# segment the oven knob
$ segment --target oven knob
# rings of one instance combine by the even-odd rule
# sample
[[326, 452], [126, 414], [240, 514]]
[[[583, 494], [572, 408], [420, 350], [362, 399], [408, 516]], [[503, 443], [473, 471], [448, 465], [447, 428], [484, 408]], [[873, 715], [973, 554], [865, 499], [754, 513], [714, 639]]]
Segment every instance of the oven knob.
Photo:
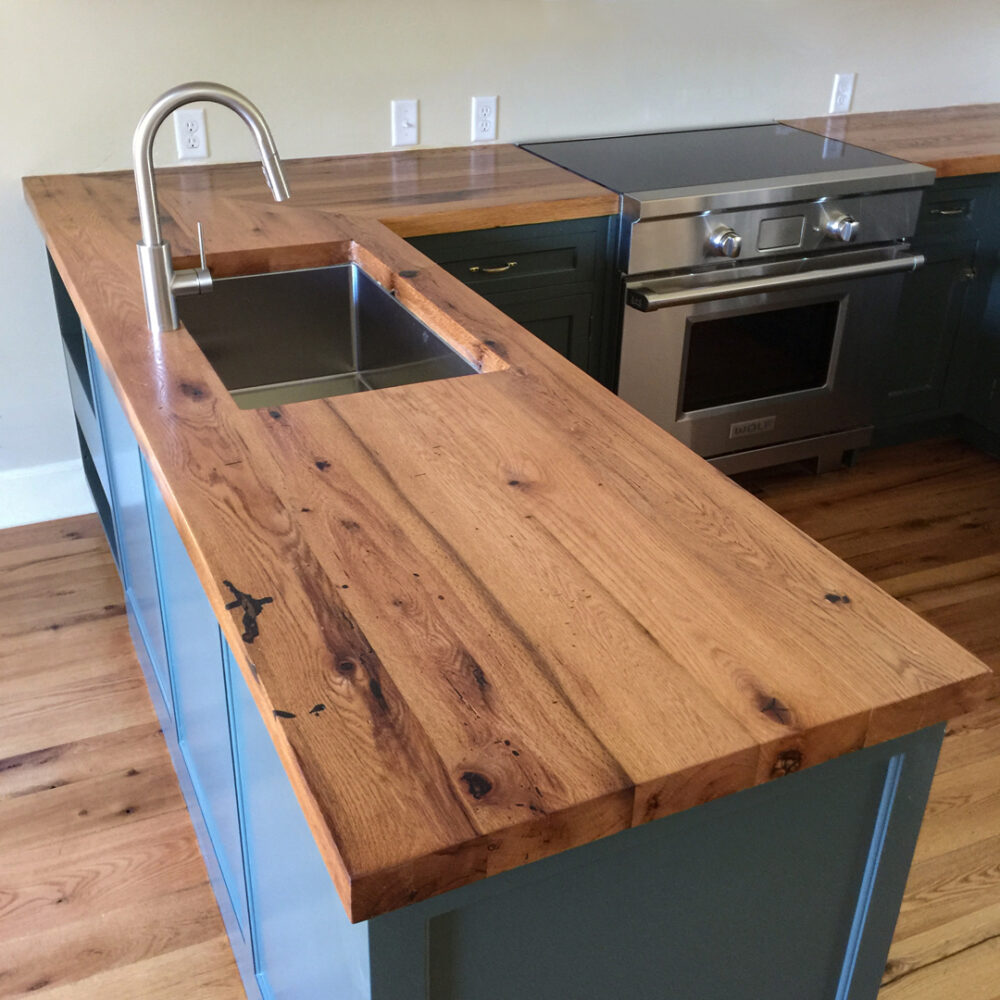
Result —
[[713, 232], [709, 240], [710, 246], [715, 254], [730, 258], [734, 258], [739, 256], [742, 242], [741, 238], [733, 229], [726, 227], [720, 227]]
[[826, 223], [826, 230], [829, 235], [844, 242], [850, 242], [854, 240], [859, 230], [859, 222], [852, 217], [844, 214], [837, 214], [831, 216]]

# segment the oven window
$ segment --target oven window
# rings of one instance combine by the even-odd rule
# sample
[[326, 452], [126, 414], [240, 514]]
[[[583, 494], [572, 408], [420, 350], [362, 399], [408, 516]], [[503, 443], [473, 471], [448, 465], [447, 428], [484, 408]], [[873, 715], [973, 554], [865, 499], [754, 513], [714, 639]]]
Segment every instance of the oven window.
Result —
[[682, 397], [682, 411], [688, 412], [821, 387], [827, 382], [841, 301], [836, 300], [795, 307], [715, 318], [689, 320], [686, 374]]

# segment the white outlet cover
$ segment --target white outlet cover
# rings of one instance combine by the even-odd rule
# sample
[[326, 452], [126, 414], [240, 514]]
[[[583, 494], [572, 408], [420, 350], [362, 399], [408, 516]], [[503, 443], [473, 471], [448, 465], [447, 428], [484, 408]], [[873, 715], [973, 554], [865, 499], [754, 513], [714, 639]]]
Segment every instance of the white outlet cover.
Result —
[[497, 111], [498, 97], [494, 96], [472, 97], [471, 138], [472, 142], [485, 142], [497, 140]]
[[174, 112], [173, 117], [178, 159], [201, 159], [209, 157], [205, 112], [203, 108], [183, 107]]
[[403, 99], [391, 101], [391, 143], [393, 147], [413, 145], [418, 144], [418, 113], [419, 115], [418, 100]]
[[851, 107], [856, 76], [856, 73], [835, 73], [828, 114], [840, 114], [847, 113]]

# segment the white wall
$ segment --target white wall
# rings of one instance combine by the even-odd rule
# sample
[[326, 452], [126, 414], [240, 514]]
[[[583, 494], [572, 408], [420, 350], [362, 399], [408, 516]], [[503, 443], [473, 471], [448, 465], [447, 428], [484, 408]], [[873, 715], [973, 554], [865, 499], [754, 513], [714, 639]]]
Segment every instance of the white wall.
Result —
[[[854, 109], [858, 112], [1000, 100], [1000, 2], [984, 0], [761, 0], [266, 0], [0, 0], [0, 439], [0, 525], [56, 516], [87, 506], [81, 479], [59, 491], [50, 488], [77, 452], [41, 241], [23, 201], [18, 180], [28, 174], [116, 169], [129, 166], [129, 143], [135, 123], [155, 95], [189, 78], [219, 80], [247, 93], [267, 114], [282, 154], [287, 157], [380, 150], [388, 147], [388, 101], [394, 97], [419, 97], [422, 143], [433, 147], [467, 142], [470, 95], [499, 93], [501, 141], [824, 114], [834, 71], [858, 72]], [[215, 160], [251, 158], [251, 140], [233, 116], [216, 107], [207, 114]], [[168, 140], [159, 146], [157, 163], [172, 162]], [[24, 469], [38, 467], [37, 490]]]

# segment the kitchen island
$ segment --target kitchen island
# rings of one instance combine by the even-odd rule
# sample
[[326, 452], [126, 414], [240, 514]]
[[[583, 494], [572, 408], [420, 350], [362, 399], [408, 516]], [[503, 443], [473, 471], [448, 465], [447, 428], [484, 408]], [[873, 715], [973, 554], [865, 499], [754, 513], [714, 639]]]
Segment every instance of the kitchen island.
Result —
[[[186, 330], [149, 337], [136, 268], [130, 174], [30, 178], [24, 185], [52, 257], [62, 319], [79, 318], [90, 386], [109, 460], [139, 442], [140, 491], [133, 507], [146, 522], [154, 573], [124, 572], [140, 652], [163, 696], [161, 717], [193, 741], [191, 716], [182, 726], [183, 690], [221, 687], [216, 731], [230, 729], [237, 780], [228, 813], [204, 820], [221, 868], [235, 951], [268, 995], [405, 997], [650, 996], [668, 978], [681, 995], [757, 996], [794, 987], [797, 996], [874, 996], [941, 735], [934, 725], [973, 706], [989, 686], [987, 669], [416, 252], [375, 218], [420, 236], [420, 211], [343, 214], [327, 160], [290, 164], [291, 204], [274, 207], [246, 189], [247, 166], [170, 173], [160, 179], [166, 231], [180, 257], [192, 252], [195, 220], [204, 222], [214, 276], [357, 262], [481, 370], [467, 377], [258, 410], [240, 410]], [[615, 211], [606, 192], [570, 176], [581, 187], [526, 222]], [[209, 613], [199, 671], [176, 671], [194, 627], [192, 579]], [[125, 479], [111, 471], [114, 545], [129, 564]], [[452, 207], [428, 213], [428, 227], [484, 228], [484, 216]], [[204, 779], [191, 811], [217, 808]], [[307, 916], [277, 912], [316, 895]]]

